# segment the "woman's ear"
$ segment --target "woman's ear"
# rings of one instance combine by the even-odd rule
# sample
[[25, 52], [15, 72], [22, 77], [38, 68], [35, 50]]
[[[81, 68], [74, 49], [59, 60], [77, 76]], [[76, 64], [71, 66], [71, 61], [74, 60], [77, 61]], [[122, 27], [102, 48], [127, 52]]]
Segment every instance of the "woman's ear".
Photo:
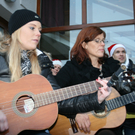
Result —
[[84, 41], [82, 44], [82, 47], [85, 49], [87, 49], [87, 45]]

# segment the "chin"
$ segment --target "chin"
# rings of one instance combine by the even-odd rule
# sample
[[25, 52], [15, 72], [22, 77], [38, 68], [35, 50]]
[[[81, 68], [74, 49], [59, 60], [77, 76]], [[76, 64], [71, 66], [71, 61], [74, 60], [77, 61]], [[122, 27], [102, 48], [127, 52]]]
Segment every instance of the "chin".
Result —
[[100, 58], [104, 56], [103, 54], [101, 55], [97, 56]]
[[125, 61], [120, 61], [120, 63], [125, 63]]
[[35, 50], [36, 48], [37, 47], [33, 47], [28, 50]]

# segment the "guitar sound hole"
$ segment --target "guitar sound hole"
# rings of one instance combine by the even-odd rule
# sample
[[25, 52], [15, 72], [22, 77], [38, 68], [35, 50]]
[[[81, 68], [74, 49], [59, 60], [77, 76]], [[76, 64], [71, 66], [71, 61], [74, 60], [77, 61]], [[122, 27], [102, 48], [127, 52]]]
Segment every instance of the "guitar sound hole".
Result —
[[101, 118], [107, 117], [106, 116], [110, 113], [107, 111], [107, 107], [105, 105], [105, 110], [93, 111], [93, 113], [96, 117]]
[[34, 107], [34, 103], [33, 99], [26, 95], [22, 95], [24, 96], [19, 97], [16, 103], [16, 106], [19, 112], [20, 111], [22, 113], [28, 113], [32, 112], [32, 111]]

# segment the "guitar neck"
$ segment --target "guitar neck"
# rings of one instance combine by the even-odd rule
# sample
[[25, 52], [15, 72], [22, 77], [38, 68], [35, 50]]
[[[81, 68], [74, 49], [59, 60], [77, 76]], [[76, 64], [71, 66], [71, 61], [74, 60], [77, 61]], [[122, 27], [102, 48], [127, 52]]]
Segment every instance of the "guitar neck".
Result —
[[[57, 102], [67, 99], [78, 96], [83, 95], [94, 92], [94, 91], [98, 90], [99, 87], [101, 87], [101, 85], [95, 81], [90, 81], [92, 82], [88, 82], [72, 86], [63, 88], [56, 90], [43, 93], [38, 94], [31, 97], [34, 99], [35, 103], [35, 108], [46, 105]], [[110, 80], [110, 77], [104, 79], [109, 80]]]
[[133, 90], [133, 92], [119, 97], [106, 101], [107, 109], [109, 111], [110, 111], [117, 108], [124, 106], [135, 101], [135, 93]]

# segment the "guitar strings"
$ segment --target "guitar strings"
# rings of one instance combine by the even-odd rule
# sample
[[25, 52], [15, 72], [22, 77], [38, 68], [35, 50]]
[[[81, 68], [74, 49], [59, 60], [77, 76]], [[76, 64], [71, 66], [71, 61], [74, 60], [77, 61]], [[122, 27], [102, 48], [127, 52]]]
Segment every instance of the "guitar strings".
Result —
[[[24, 113], [24, 101], [20, 101], [20, 103], [16, 106], [9, 107], [8, 106], [12, 104], [8, 103], [7, 102], [7, 106], [6, 104], [4, 105], [4, 109], [1, 110], [5, 113], [5, 115], [11, 114], [10, 113], [14, 111], [12, 110], [17, 110], [15, 109], [20, 110], [20, 113], [22, 109]], [[40, 104], [44, 101], [40, 100], [41, 101], [37, 100], [39, 101], [35, 101], [35, 103], [39, 102], [37, 103]], [[30, 109], [32, 107], [34, 106], [29, 104]], [[8, 108], [5, 107], [6, 105]], [[27, 98], [26, 99], [27, 101]], [[25, 99], [24, 98], [24, 100], [25, 100]], [[34, 109], [34, 108], [33, 107], [33, 109]]]
[[[16, 106], [15, 106], [11, 107], [5, 109], [2, 109], [3, 112], [7, 115], [11, 113], [11, 111], [12, 113], [15, 108], [16, 110]], [[18, 108], [19, 110], [24, 109], [24, 104], [21, 104], [25, 102], [24, 101], [20, 101], [18, 105], [17, 106], [18, 107], [20, 108]], [[35, 100], [35, 104], [38, 103], [40, 108], [40, 104], [42, 106], [41, 104], [45, 103], [43, 102], [47, 100], [45, 98], [43, 101], [43, 99], [39, 100]], [[6, 102], [8, 107], [10, 105], [12, 105], [8, 103], [10, 102]], [[28, 98], [29, 97], [25, 98], [22, 99], [26, 100], [25, 99], [27, 100]], [[33, 107], [33, 106], [30, 105], [30, 107]], [[134, 99], [132, 95], [131, 97]], [[122, 98], [125, 100], [127, 99]], [[1, 102], [0, 104], [2, 104]], [[5, 104], [5, 106], [6, 106], [6, 105]], [[34, 109], [35, 108], [33, 108], [33, 109]]]
[[[7, 109], [2, 109], [2, 110], [5, 114], [6, 115], [13, 113], [13, 109], [14, 110], [18, 109], [16, 110], [23, 110], [24, 113], [24, 104], [21, 104], [25, 102], [21, 101], [20, 102], [17, 106], [7, 107], [9, 108], [3, 107]], [[43, 104], [45, 100], [44, 101], [42, 100], [37, 100], [39, 101], [35, 101], [35, 105], [36, 103], [40, 104]], [[5, 104], [4, 106], [8, 106], [12, 104], [8, 103], [6, 104], [8, 105]], [[30, 108], [34, 106], [33, 105], [29, 105]], [[34, 109], [33, 107], [32, 111]], [[1, 102], [0, 104], [2, 104]], [[27, 98], [26, 97], [26, 99], [27, 99]], [[46, 103], [46, 105], [47, 105], [47, 104]], [[40, 108], [40, 105], [39, 106]], [[22, 111], [20, 111], [20, 112], [21, 112]]]
[[[7, 116], [9, 114], [14, 111], [12, 110], [14, 107], [9, 107], [11, 108], [3, 109], [2, 109]], [[38, 104], [43, 103], [43, 100], [39, 100], [35, 102], [38, 102]], [[21, 103], [23, 102], [22, 100], [21, 102], [20, 104], [19, 102], [19, 107], [22, 107], [21, 109], [23, 109], [23, 106]], [[123, 97], [123, 100], [125, 100], [127, 99]], [[131, 95], [131, 96], [134, 100], [133, 95]], [[23, 99], [27, 99], [29, 98], [25, 98]], [[32, 107], [31, 104], [30, 106]], [[1, 102], [0, 104], [2, 104]], [[9, 104], [8, 103], [8, 105], [9, 105]], [[16, 108], [17, 107], [15, 107], [15, 108]]]
[[[66, 90], [65, 91], [61, 89], [47, 92], [38, 94], [39, 95], [40, 95], [41, 99], [39, 99], [33, 101], [35, 105], [36, 104], [37, 104], [40, 106], [38, 107], [52, 103], [58, 102], [57, 99], [60, 99], [60, 102], [62, 98], [63, 100], [63, 96], [65, 100], [66, 99], [73, 97], [73, 95], [77, 95], [79, 92], [79, 95], [83, 95], [83, 91], [84, 91], [85, 95], [87, 92], [87, 94], [92, 92], [91, 89], [96, 89], [94, 88], [98, 89], [97, 87], [97, 83], [94, 82], [96, 81], [91, 81], [93, 82], [86, 82], [84, 86], [84, 84], [80, 84], [76, 89], [75, 86], [67, 87], [67, 89], [66, 88], [62, 88]], [[29, 97], [29, 96], [27, 97], [23, 97], [23, 100], [22, 101], [18, 101], [20, 102], [16, 105], [16, 100], [4, 102], [5, 103], [0, 103], [0, 107], [3, 111], [4, 113], [8, 115], [9, 114], [14, 110], [17, 109], [22, 110], [20, 109], [24, 110], [24, 100], [26, 100], [31, 97]], [[92, 85], [91, 87], [89, 83], [94, 83], [93, 87]], [[42, 98], [42, 94], [44, 94], [43, 96], [46, 98]], [[67, 97], [67, 95], [71, 95], [71, 97]], [[13, 107], [13, 102], [15, 102], [15, 104]], [[36, 94], [35, 96], [38, 98], [38, 97]], [[69, 91], [67, 93], [66, 89], [67, 90]], [[50, 95], [45, 94], [47, 93]], [[70, 91], [68, 90], [69, 88], [70, 90]], [[62, 94], [60, 94], [61, 91]], [[54, 95], [54, 96], [51, 95], [55, 94]], [[51, 96], [52, 98], [52, 99], [50, 98]], [[56, 100], [56, 101], [54, 100], [55, 98]], [[2, 109], [3, 107], [5, 109]], [[82, 90], [83, 88], [84, 90]], [[59, 93], [57, 93], [58, 91]], [[80, 90], [82, 91], [79, 91]], [[51, 93], [53, 94], [50, 94]], [[65, 98], [66, 97], [68, 98]]]

